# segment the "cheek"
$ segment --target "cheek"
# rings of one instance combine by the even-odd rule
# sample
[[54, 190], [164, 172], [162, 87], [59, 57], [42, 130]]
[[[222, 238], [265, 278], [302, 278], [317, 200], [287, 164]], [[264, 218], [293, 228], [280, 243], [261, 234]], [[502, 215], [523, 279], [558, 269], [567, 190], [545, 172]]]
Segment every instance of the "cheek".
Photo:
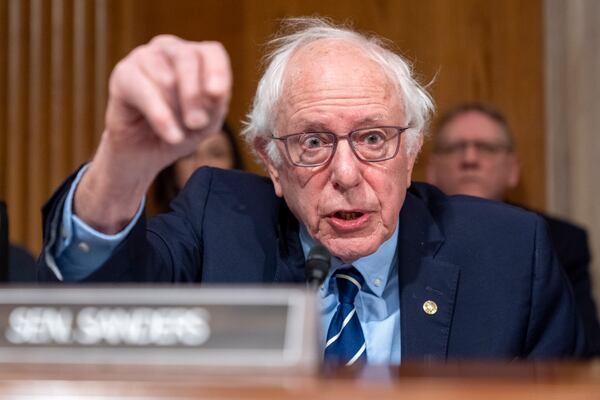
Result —
[[324, 185], [320, 184], [319, 175], [300, 174], [296, 174], [288, 172], [280, 173], [280, 181], [285, 200], [294, 215], [304, 223], [309, 225], [309, 228], [315, 228], [319, 222], [318, 211]]
[[438, 169], [440, 174], [443, 175], [450, 175], [454, 172], [460, 169], [461, 161], [457, 158], [447, 158], [440, 162], [440, 165]]
[[482, 162], [481, 161], [482, 169], [487, 177], [495, 179], [503, 175], [506, 170], [506, 166], [502, 163], [496, 161], [490, 160], [486, 160]]
[[438, 177], [438, 182], [437, 182], [440, 186], [444, 186], [445, 183], [453, 181], [459, 178], [462, 172], [461, 162], [457, 159], [447, 159], [439, 163], [437, 167], [436, 174]]
[[381, 209], [382, 222], [387, 226], [393, 225], [398, 216], [405, 194], [407, 187], [406, 188], [407, 176], [406, 165], [402, 164], [392, 170], [384, 171], [387, 172], [371, 179], [371, 186], [378, 198]]
[[404, 173], [403, 176], [398, 177], [398, 182], [395, 184], [390, 184], [382, 195], [384, 196], [384, 200], [382, 212], [385, 225], [390, 226], [398, 217], [404, 198], [406, 190], [406, 187], [404, 183], [406, 179]]

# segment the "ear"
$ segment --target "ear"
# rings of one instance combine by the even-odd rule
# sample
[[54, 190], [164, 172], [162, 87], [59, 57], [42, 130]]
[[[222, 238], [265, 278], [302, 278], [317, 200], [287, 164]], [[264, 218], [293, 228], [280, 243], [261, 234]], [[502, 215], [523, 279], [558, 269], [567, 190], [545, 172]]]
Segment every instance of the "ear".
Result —
[[410, 153], [406, 157], [407, 162], [406, 167], [406, 187], [409, 187], [411, 185], [411, 181], [413, 169], [418, 155], [423, 143], [423, 134], [420, 133], [416, 139], [416, 144], [415, 142], [414, 147]]
[[274, 186], [275, 192], [278, 197], [282, 197], [283, 195], [280, 179], [279, 171], [267, 153], [266, 148], [268, 141], [261, 137], [257, 137], [254, 141], [254, 146], [255, 150], [265, 167]]
[[515, 188], [518, 184], [520, 177], [520, 163], [515, 153], [511, 153], [509, 156], [509, 165], [508, 180], [507, 182], [509, 190]]

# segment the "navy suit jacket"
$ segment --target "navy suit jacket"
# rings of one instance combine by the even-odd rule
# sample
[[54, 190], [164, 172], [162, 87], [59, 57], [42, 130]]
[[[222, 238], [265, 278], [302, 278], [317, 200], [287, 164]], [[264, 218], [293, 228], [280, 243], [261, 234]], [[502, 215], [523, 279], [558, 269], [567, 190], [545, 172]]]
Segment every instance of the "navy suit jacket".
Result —
[[[575, 311], [573, 297], [550, 245], [544, 222], [536, 214], [499, 203], [463, 196], [447, 197], [432, 186], [414, 183], [409, 190], [399, 217], [398, 266], [400, 287], [402, 360], [422, 360], [476, 358], [481, 359], [558, 358], [571, 356], [582, 350], [583, 337]], [[147, 220], [142, 218], [107, 262], [84, 281], [125, 282], [290, 283], [304, 281], [304, 259], [298, 234], [299, 224], [282, 199], [276, 197], [271, 182], [265, 178], [241, 172], [204, 168], [196, 172], [172, 205], [173, 211]], [[57, 236], [64, 198], [70, 184], [69, 179], [44, 208], [45, 251], [52, 247]], [[432, 299], [438, 306], [438, 311], [431, 316], [423, 311], [423, 303]], [[39, 273], [43, 280], [56, 279], [44, 263]]]

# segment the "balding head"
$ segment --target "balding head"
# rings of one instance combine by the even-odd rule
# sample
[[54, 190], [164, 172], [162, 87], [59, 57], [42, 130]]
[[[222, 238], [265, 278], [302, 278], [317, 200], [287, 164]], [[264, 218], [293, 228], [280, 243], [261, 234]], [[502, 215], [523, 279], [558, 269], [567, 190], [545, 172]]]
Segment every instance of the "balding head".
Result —
[[505, 199], [507, 192], [518, 184], [520, 170], [509, 128], [503, 116], [491, 107], [477, 104], [466, 104], [455, 108], [442, 117], [434, 135], [434, 148], [428, 164], [427, 173], [428, 181], [437, 186], [447, 194], [466, 194], [501, 201]]

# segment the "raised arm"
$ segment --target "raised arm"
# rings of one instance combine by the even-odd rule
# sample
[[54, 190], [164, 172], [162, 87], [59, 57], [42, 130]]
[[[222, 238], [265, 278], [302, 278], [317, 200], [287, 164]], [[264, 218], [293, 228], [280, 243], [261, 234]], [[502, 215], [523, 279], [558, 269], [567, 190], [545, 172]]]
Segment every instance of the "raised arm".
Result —
[[113, 234], [125, 227], [135, 214], [153, 179], [160, 170], [177, 159], [193, 151], [197, 143], [208, 134], [218, 131], [227, 112], [231, 91], [232, 77], [228, 56], [223, 46], [216, 42], [190, 42], [171, 36], [159, 36], [147, 44], [135, 49], [115, 67], [111, 75], [104, 130], [100, 144], [92, 161], [75, 192], [73, 210], [78, 217], [95, 229], [106, 234]]

